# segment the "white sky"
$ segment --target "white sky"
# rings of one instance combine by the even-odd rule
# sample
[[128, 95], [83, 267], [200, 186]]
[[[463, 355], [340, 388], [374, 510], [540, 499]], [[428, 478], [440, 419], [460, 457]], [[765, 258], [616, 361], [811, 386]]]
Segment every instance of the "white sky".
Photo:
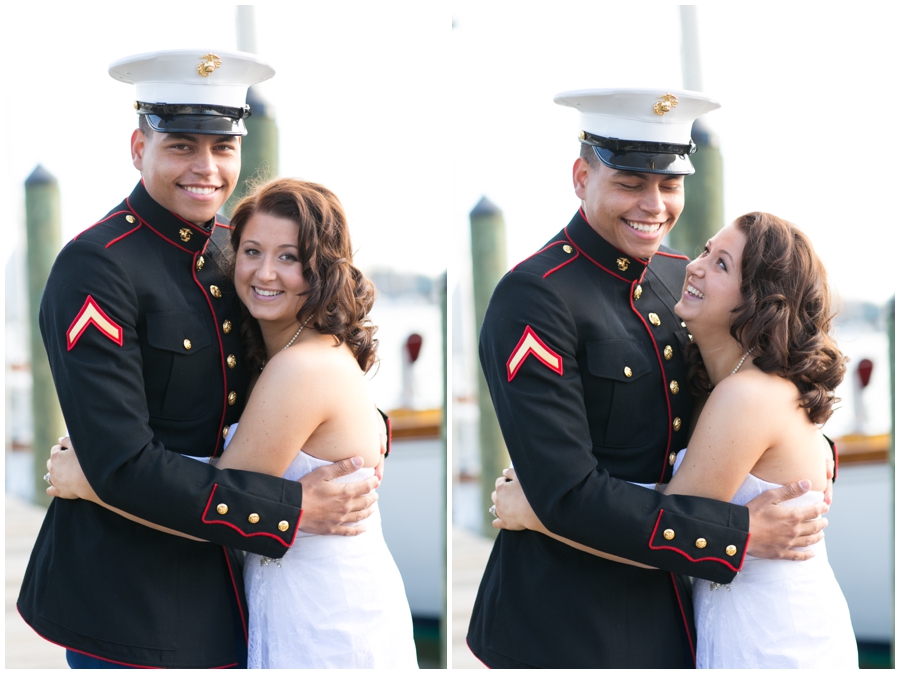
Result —
[[[894, 13], [869, 3], [830, 5], [822, 3], [718, 3], [698, 6], [703, 89], [723, 104], [706, 118], [720, 138], [724, 161], [725, 217], [729, 220], [748, 211], [763, 210], [791, 220], [809, 234], [828, 270], [841, 297], [883, 302], [896, 292], [898, 274], [891, 253], [897, 242], [895, 151], [893, 147], [900, 107]], [[679, 6], [675, 4], [584, 2], [524, 3], [453, 0], [454, 22], [450, 65], [454, 151], [452, 227], [461, 232], [453, 241], [450, 282], [468, 283], [468, 213], [484, 194], [503, 210], [507, 228], [508, 267], [531, 254], [567, 223], [579, 206], [571, 187], [571, 166], [577, 155], [577, 113], [552, 103], [554, 93], [567, 89], [618, 86], [682, 87]]]
[[[446, 269], [445, 239], [449, 224], [450, 162], [423, 158], [428, 139], [446, 134], [447, 63], [451, 34], [449, 10], [427, 2], [335, 2], [260, 2], [256, 8], [257, 52], [276, 69], [276, 78], [261, 85], [261, 92], [275, 108], [279, 127], [281, 174], [318, 181], [336, 192], [348, 214], [358, 264], [364, 268], [380, 266], [437, 276]], [[0, 198], [7, 207], [7, 252], [24, 237], [24, 181], [39, 162], [57, 178], [61, 187], [63, 242], [95, 222], [130, 193], [140, 176], [130, 163], [129, 140], [136, 123], [133, 87], [116, 82], [106, 74], [109, 62], [131, 54], [172, 48], [237, 49], [236, 7], [217, 3], [77, 3], [51, 5], [17, 3], [4, 10], [0, 55], [5, 66], [4, 103], [0, 108]]]

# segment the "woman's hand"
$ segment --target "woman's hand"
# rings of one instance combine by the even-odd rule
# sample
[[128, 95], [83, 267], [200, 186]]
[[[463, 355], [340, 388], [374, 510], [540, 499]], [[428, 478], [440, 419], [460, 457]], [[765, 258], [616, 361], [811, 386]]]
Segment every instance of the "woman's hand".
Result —
[[98, 502], [98, 498], [88, 482], [82, 470], [75, 451], [71, 447], [71, 440], [67, 436], [60, 439], [60, 445], [53, 446], [51, 450], [51, 456], [47, 463], [47, 467], [50, 474], [50, 485], [46, 491], [48, 495], [59, 498], [74, 499], [80, 498]]
[[514, 470], [510, 468], [503, 471], [504, 477], [498, 478], [495, 484], [495, 490], [491, 496], [492, 500], [496, 507], [496, 518], [492, 524], [496, 529], [519, 530], [527, 529], [543, 532], [547, 531], [538, 518], [528, 502], [521, 487]]

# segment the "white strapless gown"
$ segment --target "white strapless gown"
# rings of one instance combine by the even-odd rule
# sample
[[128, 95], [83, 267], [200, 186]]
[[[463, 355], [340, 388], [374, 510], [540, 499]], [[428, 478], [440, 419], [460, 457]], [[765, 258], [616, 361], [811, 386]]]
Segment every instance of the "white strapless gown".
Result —
[[[693, 597], [697, 638], [697, 668], [803, 668], [858, 669], [857, 648], [846, 601], [829, 565], [824, 540], [811, 547], [816, 556], [807, 561], [768, 560], [747, 556], [741, 571], [732, 583], [723, 586], [696, 578], [693, 584]], [[782, 486], [761, 480], [750, 474], [744, 481], [730, 502], [743, 506], [764, 491]], [[811, 492], [784, 505], [800, 505], [821, 502], [824, 497], [823, 492]], [[683, 449], [676, 463], [676, 470], [683, 456]]]
[[[367, 532], [353, 537], [312, 535], [299, 531], [292, 547], [281, 560], [273, 560], [251, 553], [247, 555], [244, 571], [245, 587], [249, 609], [248, 668], [418, 668], [410, 612], [401, 576], [382, 536], [380, 515], [376, 506], [374, 514], [363, 522]], [[313, 470], [332, 463], [311, 456], [301, 451], [282, 477], [296, 481]], [[339, 478], [338, 482], [360, 481], [374, 475], [374, 468], [363, 468], [353, 474]], [[236, 427], [235, 423], [229, 434], [229, 441]]]

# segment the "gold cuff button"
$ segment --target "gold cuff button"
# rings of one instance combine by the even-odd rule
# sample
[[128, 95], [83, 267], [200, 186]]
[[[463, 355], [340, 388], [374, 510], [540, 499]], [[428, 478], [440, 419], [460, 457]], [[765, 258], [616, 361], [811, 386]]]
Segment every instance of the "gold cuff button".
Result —
[[737, 553], [737, 549], [735, 545], [730, 545], [726, 547], [725, 551], [728, 556], [733, 556]]
[[673, 466], [677, 458], [677, 454], [675, 452], [671, 452], [668, 458], [669, 464], [671, 466]]
[[222, 295], [220, 290], [218, 286], [214, 285], [210, 285], [210, 292], [213, 297], [217, 298], [221, 298]]
[[648, 316], [650, 323], [655, 326], [659, 326], [661, 323], [661, 321], [659, 317], [656, 313], [649, 313]]
[[229, 334], [231, 332], [232, 328], [232, 324], [230, 320], [225, 320], [222, 325], [222, 329], [225, 334]]
[[283, 532], [288, 530], [289, 526], [290, 526], [288, 522], [283, 520], [279, 522], [277, 526], [278, 530]]
[[260, 517], [259, 515], [255, 513], [251, 513], [248, 518], [249, 523], [254, 524], [258, 523], [260, 521]]
[[237, 393], [233, 391], [228, 394], [228, 403], [229, 405], [233, 405], [235, 404], [237, 399]]
[[233, 354], [229, 354], [227, 357], [226, 361], [229, 368], [233, 370], [236, 365], [236, 358]]
[[673, 540], [675, 536], [675, 534], [674, 530], [670, 529], [666, 529], [663, 533], [663, 537], [667, 540]]
[[663, 351], [663, 355], [666, 361], [673, 359], [672, 358], [674, 353], [673, 348], [669, 345], [665, 346], [665, 347]]
[[698, 549], [702, 549], [706, 547], [707, 543], [706, 539], [702, 538], [698, 538], [695, 543], [695, 545]]
[[673, 428], [676, 432], [681, 430], [682, 425], [682, 421], [679, 417], [675, 417], [673, 421]]
[[197, 258], [196, 265], [196, 270], [198, 271], [202, 270], [202, 269], [205, 264], [205, 259], [202, 255]]
[[627, 258], [623, 257], [618, 257], [616, 263], [617, 261], [617, 266], [619, 270], [624, 272], [628, 269], [630, 262]]
[[631, 368], [627, 366], [624, 369], [624, 373], [625, 377], [630, 378], [632, 377], [633, 373]]
[[223, 434], [223, 439], [227, 437], [229, 429], [227, 426], [223, 428], [222, 436]]
[[642, 294], [642, 286], [639, 284], [635, 286], [633, 294], [634, 300], [639, 300]]
[[672, 394], [674, 395], [678, 394], [678, 393], [680, 389], [678, 382], [676, 380], [672, 380], [670, 383], [669, 387]]
[[192, 344], [190, 340], [186, 338], [183, 342], [184, 347], [186, 350], [190, 350], [192, 348]]
[[189, 242], [192, 237], [192, 231], [188, 228], [181, 228], [179, 231], [179, 235], [180, 239], [184, 242]]
[[565, 244], [563, 247], [564, 252], [568, 254], [570, 254], [573, 252], [573, 248], [569, 244]]
[[218, 514], [223, 515], [227, 514], [228, 510], [228, 506], [226, 504], [222, 503], [217, 505], [216, 510]]
[[125, 216], [126, 221], [130, 224], [133, 224], [135, 221], [135, 219], [133, 215], [129, 214]]

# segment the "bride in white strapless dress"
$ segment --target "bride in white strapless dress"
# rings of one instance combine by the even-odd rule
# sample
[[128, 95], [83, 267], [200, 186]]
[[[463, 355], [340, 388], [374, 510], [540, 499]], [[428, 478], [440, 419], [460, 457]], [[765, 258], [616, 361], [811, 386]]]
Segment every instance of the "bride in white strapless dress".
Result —
[[[773, 668], [858, 669], [858, 653], [847, 604], [829, 564], [824, 539], [811, 547], [816, 556], [806, 561], [772, 560], [746, 557], [741, 571], [732, 583], [725, 585], [695, 579], [693, 585], [694, 616], [697, 633], [696, 660], [697, 668]], [[750, 473], [730, 501], [742, 506], [763, 492], [782, 486], [757, 478]], [[818, 502], [824, 498], [823, 492], [810, 491], [798, 498], [783, 503], [787, 506]], [[679, 468], [685, 452], [678, 453], [675, 470]]]
[[[245, 563], [244, 577], [249, 613], [248, 668], [392, 668], [417, 669], [417, 664], [411, 619], [402, 579], [382, 535], [380, 515], [376, 505], [374, 514], [359, 524], [366, 526], [366, 533], [352, 537], [315, 535], [299, 532], [291, 549], [278, 561], [248, 553]], [[298, 480], [309, 472], [332, 462], [321, 460], [300, 451], [283, 476], [287, 480]], [[373, 468], [363, 468], [336, 481], [350, 482], [369, 478], [374, 472]], [[237, 427], [236, 423], [230, 430], [226, 447]]]

